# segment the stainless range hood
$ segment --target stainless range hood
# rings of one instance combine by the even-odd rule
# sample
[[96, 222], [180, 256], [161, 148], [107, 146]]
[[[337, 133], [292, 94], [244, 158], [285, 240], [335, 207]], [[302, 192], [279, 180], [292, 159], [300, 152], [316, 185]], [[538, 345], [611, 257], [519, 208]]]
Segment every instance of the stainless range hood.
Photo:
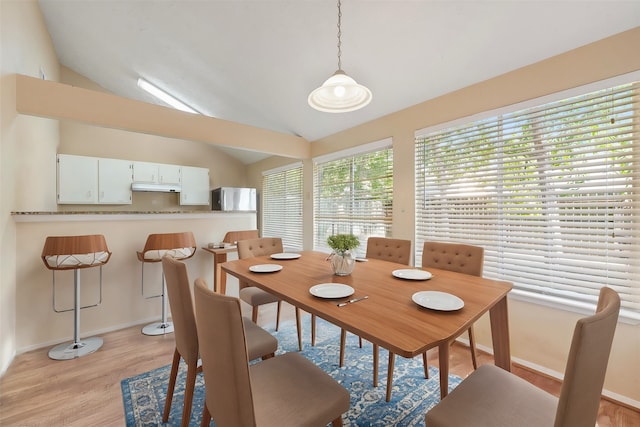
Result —
[[147, 183], [137, 183], [133, 182], [131, 187], [132, 191], [137, 192], [181, 192], [181, 186], [176, 184], [169, 184]]

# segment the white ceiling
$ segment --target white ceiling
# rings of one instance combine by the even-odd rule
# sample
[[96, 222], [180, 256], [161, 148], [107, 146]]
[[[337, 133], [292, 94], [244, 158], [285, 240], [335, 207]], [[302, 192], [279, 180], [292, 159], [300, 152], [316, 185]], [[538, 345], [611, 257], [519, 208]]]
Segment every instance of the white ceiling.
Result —
[[[342, 0], [342, 69], [373, 92], [373, 102], [360, 111], [340, 114], [321, 113], [308, 106], [307, 95], [337, 70], [337, 4], [331, 0], [90, 0], [40, 0], [40, 5], [60, 62], [117, 95], [153, 103], [161, 103], [137, 87], [137, 78], [141, 76], [210, 116], [300, 136], [312, 141], [436, 97], [640, 25], [640, 1], [520, 0], [442, 0]], [[259, 154], [230, 150], [246, 164], [261, 159]]]

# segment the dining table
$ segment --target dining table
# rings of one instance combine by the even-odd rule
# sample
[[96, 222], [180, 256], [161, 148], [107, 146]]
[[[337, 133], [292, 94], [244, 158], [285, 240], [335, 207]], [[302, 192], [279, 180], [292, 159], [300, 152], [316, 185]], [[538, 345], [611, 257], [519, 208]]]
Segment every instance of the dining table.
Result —
[[[507, 297], [513, 283], [432, 268], [427, 271], [388, 261], [373, 259], [358, 261], [350, 275], [336, 276], [331, 268], [327, 253], [316, 251], [300, 251], [299, 256], [274, 259], [274, 255], [228, 261], [220, 265], [224, 272], [275, 295], [293, 305], [340, 327], [388, 350], [390, 360], [393, 364], [392, 354], [412, 358], [438, 347], [440, 389], [441, 399], [448, 394], [449, 348], [453, 341], [489, 311], [495, 365], [510, 372], [511, 368]], [[452, 296], [463, 305], [452, 307], [446, 304], [428, 302], [430, 295]], [[387, 402], [390, 396], [393, 371], [389, 369], [387, 381]], [[334, 288], [353, 291], [319, 294], [318, 289], [326, 289]]]

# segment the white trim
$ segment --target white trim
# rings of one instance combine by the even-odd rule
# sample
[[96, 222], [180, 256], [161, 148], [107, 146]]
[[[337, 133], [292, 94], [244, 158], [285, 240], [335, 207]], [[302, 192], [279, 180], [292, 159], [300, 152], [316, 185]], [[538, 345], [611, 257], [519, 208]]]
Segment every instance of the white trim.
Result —
[[353, 147], [312, 158], [314, 164], [318, 163], [322, 163], [359, 155], [363, 155], [371, 152], [378, 151], [392, 147], [393, 141], [391, 137], [373, 142]]
[[440, 130], [454, 127], [460, 125], [476, 122], [484, 119], [543, 105], [549, 103], [582, 95], [591, 92], [629, 83], [640, 80], [640, 70], [607, 79], [544, 96], [486, 111], [423, 128], [415, 131], [415, 138], [422, 137], [436, 132]]
[[283, 172], [303, 166], [303, 162], [299, 161], [301, 162], [297, 162], [290, 164], [282, 166], [267, 170], [262, 171], [262, 176], [270, 175], [271, 174]]

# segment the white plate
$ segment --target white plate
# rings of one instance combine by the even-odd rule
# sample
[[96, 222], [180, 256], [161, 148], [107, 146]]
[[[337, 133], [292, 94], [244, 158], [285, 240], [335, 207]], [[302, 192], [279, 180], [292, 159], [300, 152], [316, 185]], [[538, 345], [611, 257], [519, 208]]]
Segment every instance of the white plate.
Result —
[[412, 299], [415, 303], [423, 307], [435, 310], [446, 311], [453, 311], [458, 310], [464, 307], [464, 301], [456, 296], [448, 293], [436, 291], [420, 291], [413, 294]]
[[272, 259], [283, 260], [287, 260], [300, 258], [302, 256], [298, 253], [275, 253], [277, 254], [273, 254], [270, 256]]
[[283, 266], [276, 264], [257, 264], [259, 265], [254, 265], [249, 267], [249, 270], [253, 272], [262, 273], [276, 272], [282, 270]]
[[398, 278], [412, 280], [427, 280], [433, 277], [431, 273], [427, 271], [416, 269], [401, 269], [399, 270], [394, 270], [392, 273], [393, 276]]
[[324, 283], [322, 284], [314, 285], [308, 290], [311, 294], [317, 297], [324, 298], [341, 298], [346, 297], [351, 295], [355, 292], [354, 288], [348, 285], [332, 283]]

